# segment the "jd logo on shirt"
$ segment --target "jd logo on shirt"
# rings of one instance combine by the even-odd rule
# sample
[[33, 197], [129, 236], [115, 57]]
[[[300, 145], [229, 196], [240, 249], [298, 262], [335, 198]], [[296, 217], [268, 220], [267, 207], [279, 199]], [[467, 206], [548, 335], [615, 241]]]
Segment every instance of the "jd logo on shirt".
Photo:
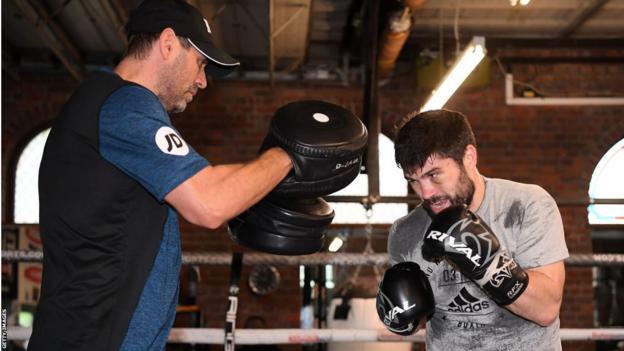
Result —
[[160, 150], [165, 153], [168, 154], [183, 156], [188, 155], [189, 149], [187, 145], [182, 138], [178, 135], [176, 131], [169, 127], [161, 127], [157, 132], [155, 136], [155, 141]]

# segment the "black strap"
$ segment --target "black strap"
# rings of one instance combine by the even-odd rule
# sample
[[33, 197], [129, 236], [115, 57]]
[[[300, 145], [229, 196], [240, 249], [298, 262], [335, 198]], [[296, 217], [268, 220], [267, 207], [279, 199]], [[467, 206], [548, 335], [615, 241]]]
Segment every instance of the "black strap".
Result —
[[351, 308], [350, 301], [353, 297], [354, 293], [354, 286], [352, 282], [349, 282], [340, 290], [339, 295], [342, 299], [340, 304], [336, 305], [334, 312], [333, 319], [336, 320], [347, 320]]
[[242, 264], [243, 253], [238, 252], [234, 252], [232, 256], [228, 302], [228, 307], [226, 313], [226, 319], [224, 329], [225, 333], [224, 348], [225, 351], [234, 351], [235, 347], [235, 337], [236, 317], [238, 306], [238, 299], [240, 276]]

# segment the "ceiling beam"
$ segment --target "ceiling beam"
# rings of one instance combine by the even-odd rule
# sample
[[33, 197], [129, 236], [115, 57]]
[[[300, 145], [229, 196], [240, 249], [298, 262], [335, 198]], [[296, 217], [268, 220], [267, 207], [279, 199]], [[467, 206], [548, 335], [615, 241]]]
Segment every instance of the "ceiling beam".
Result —
[[293, 15], [284, 23], [278, 28], [274, 30], [271, 36], [273, 40], [274, 39], [288, 27], [293, 21], [297, 19], [299, 15], [303, 13], [306, 9], [309, 10], [308, 6], [304, 4], [297, 4], [300, 5], [296, 7], [299, 7]]
[[121, 41], [125, 47], [128, 43], [125, 31], [124, 23], [121, 22], [119, 14], [113, 9], [111, 4], [109, 0], [100, 0], [100, 4], [102, 8], [103, 8], [107, 18], [111, 21], [115, 30], [115, 33]]
[[542, 57], [536, 56], [515, 56], [500, 56], [499, 58], [502, 63], [507, 64], [560, 64], [564, 63], [571, 64], [624, 64], [624, 56], [605, 57], [589, 56], [579, 56], [575, 57], [563, 56], [546, 56]]
[[559, 38], [569, 38], [575, 32], [588, 20], [599, 10], [603, 7], [607, 0], [595, 0], [581, 11], [577, 15], [568, 25], [559, 33]]
[[125, 23], [124, 24], [128, 22], [128, 14], [124, 6], [121, 1], [122, 0], [110, 0], [112, 1], [112, 5], [115, 11], [119, 17], [121, 21], [121, 23]]
[[[24, 17], [32, 24], [42, 40], [52, 51], [73, 77], [79, 81], [83, 80], [83, 64], [80, 58], [76, 59], [68, 56], [68, 52], [73, 51], [67, 47], [72, 45], [71, 43], [58, 37], [57, 32], [50, 27], [51, 19], [47, 16], [42, 16], [32, 5], [28, 0], [14, 0], [15, 4], [21, 12]], [[37, 7], [41, 8], [41, 4], [37, 2]], [[75, 53], [70, 56], [77, 55]]]
[[[534, 38], [530, 39], [514, 38], [491, 38], [486, 36], [487, 40], [487, 50], [498, 49], [525, 49], [529, 48], [542, 49], [617, 49], [621, 50], [624, 46], [624, 38], [606, 39], [600, 39], [594, 38], [590, 39], [572, 38], [563, 39], [559, 38]], [[413, 36], [417, 33], [413, 33], [408, 40], [407, 45], [436, 50], [439, 46], [439, 38], [435, 36], [421, 37]], [[444, 47], [454, 46], [455, 40], [452, 38], [444, 38]]]
[[[484, 18], [483, 17], [462, 17], [460, 24], [462, 28], [462, 32], [470, 28], [478, 28], [478, 30], [497, 28], [505, 28], [507, 32], [511, 29], [517, 28], [519, 32], [523, 32], [528, 29], [536, 31], [543, 29], [549, 29], [558, 28], [564, 25], [566, 21], [556, 18], [520, 18], [510, 19], [503, 17]], [[454, 17], [422, 17], [414, 16], [414, 32], [435, 33], [441, 24], [446, 30], [454, 28]]]
[[251, 20], [262, 35], [268, 37], [268, 34], [267, 34], [265, 29], [254, 15], [248, 8], [248, 7], [243, 4], [239, 3], [238, 0], [235, 1], [235, 2], [237, 6], [241, 9], [248, 15], [250, 20]]
[[298, 56], [286, 67], [280, 72], [288, 74], [292, 73], [296, 69], [301, 66], [305, 59], [308, 54], [310, 42], [310, 35], [312, 24], [312, 13], [313, 5], [311, 0], [307, 0], [304, 6], [308, 9], [308, 24], [306, 27], [306, 31], [304, 48]]
[[[532, 1], [528, 6], [511, 6], [509, 1], [489, 1], [467, 0], [462, 3], [462, 9], [473, 11], [500, 11], [520, 13], [530, 13], [534, 11], [566, 11], [573, 10], [577, 3], [581, 2], [585, 4], [589, 0], [574, 0], [576, 1], [567, 0]], [[432, 11], [442, 10], [446, 12], [451, 11], [455, 11], [456, 7], [456, 1], [448, 0], [429, 0], [424, 2], [423, 10]]]
[[99, 22], [96, 18], [97, 10], [93, 8], [93, 4], [91, 0], [79, 0], [78, 3], [83, 11], [86, 15], [86, 17], [93, 26], [96, 32], [101, 39], [104, 44], [106, 45], [109, 50], [113, 49], [113, 46], [107, 37]]
[[51, 32], [65, 48], [67, 52], [75, 62], [80, 62], [82, 59], [79, 49], [77, 47], [54, 18], [66, 5], [62, 6], [55, 14], [50, 14], [41, 1], [37, 1], [27, 0], [28, 4], [33, 8], [35, 12], [39, 17], [37, 20], [37, 25], [44, 24], [49, 28]]
[[[284, 51], [284, 42], [290, 43], [289, 47], [298, 53], [287, 66], [279, 71], [281, 73], [290, 73], [300, 66], [305, 59], [309, 36], [311, 23], [310, 17], [311, 9], [311, 0], [298, 0], [297, 2], [279, 1], [276, 9], [274, 9], [274, 18], [282, 21], [278, 28], [276, 23], [273, 24], [274, 28], [270, 40], [273, 40], [274, 50], [274, 63], [279, 59], [284, 59], [284, 57], [279, 57]], [[282, 40], [276, 40], [288, 27], [293, 34], [292, 37], [282, 38]], [[302, 26], [298, 26], [304, 22], [308, 25]], [[297, 41], [290, 41], [295, 37]], [[303, 40], [302, 44], [299, 40]]]
[[224, 3], [219, 6], [219, 7], [214, 13], [210, 19], [209, 23], [211, 23], [217, 18], [222, 15], [222, 14], [225, 10], [228, 4], [229, 3]]

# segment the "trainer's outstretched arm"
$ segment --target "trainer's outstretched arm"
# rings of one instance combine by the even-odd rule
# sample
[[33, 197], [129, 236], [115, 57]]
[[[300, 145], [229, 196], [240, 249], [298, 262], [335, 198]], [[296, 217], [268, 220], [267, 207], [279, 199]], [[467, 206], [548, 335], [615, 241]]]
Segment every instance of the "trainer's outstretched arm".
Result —
[[213, 166], [206, 167], [171, 191], [165, 198], [185, 219], [194, 224], [214, 229], [253, 205], [269, 193], [286, 175], [292, 169], [292, 163], [287, 153], [279, 148], [271, 148], [249, 163]]

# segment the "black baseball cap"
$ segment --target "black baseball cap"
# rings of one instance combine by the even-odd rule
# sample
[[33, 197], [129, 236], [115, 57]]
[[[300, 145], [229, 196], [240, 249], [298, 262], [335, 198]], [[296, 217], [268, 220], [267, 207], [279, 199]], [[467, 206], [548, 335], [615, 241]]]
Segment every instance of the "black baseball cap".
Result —
[[207, 74], [215, 76], [225, 76], [237, 68], [241, 63], [214, 45], [210, 27], [208, 22], [196, 8], [182, 0], [145, 0], [131, 12], [126, 28], [128, 36], [140, 33], [159, 33], [167, 28], [172, 28], [177, 35], [186, 38], [193, 47], [209, 60], [206, 70]]

